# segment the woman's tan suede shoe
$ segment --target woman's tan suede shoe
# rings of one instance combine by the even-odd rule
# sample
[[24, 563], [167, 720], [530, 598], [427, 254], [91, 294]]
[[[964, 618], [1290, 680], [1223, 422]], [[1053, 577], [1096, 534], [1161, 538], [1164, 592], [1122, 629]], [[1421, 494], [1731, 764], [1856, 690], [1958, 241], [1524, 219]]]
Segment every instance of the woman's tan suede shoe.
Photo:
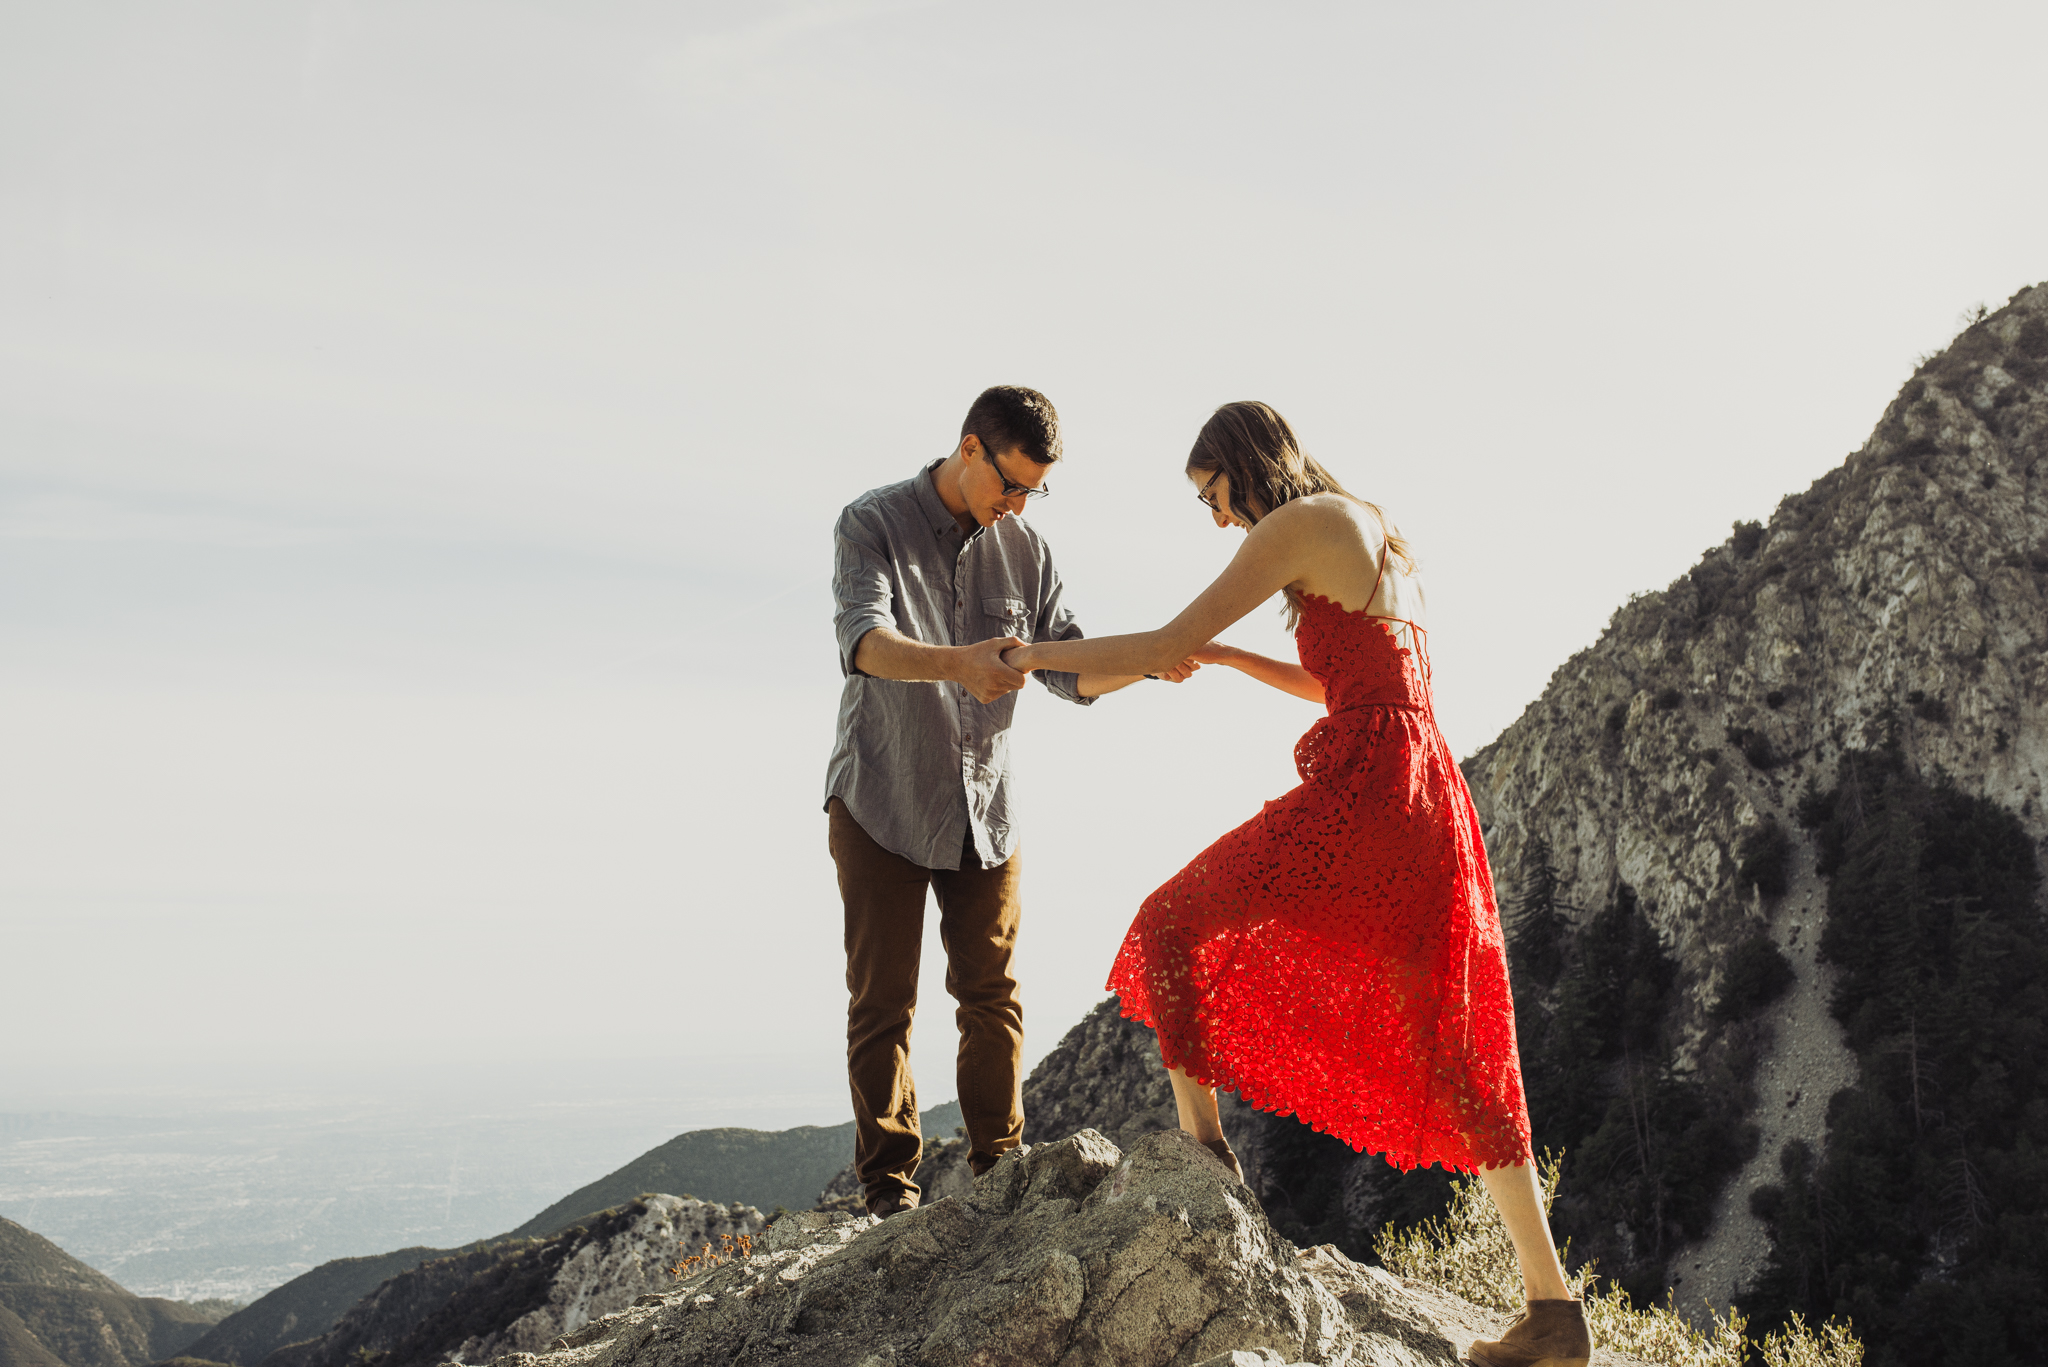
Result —
[[1226, 1139], [1218, 1139], [1198, 1142], [1211, 1151], [1229, 1169], [1239, 1182], [1243, 1183], [1243, 1172], [1237, 1157]]
[[1498, 1341], [1475, 1341], [1467, 1352], [1468, 1361], [1480, 1367], [1586, 1367], [1591, 1355], [1591, 1343], [1582, 1302], [1575, 1299], [1530, 1301], [1523, 1314]]

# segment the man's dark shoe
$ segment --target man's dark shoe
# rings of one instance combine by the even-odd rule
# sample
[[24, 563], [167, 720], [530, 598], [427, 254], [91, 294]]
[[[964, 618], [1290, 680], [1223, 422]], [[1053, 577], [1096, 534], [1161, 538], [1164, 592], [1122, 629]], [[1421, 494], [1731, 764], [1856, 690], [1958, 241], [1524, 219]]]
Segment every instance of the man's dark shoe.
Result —
[[1496, 1341], [1475, 1341], [1468, 1350], [1467, 1361], [1479, 1367], [1586, 1367], [1591, 1353], [1590, 1335], [1581, 1301], [1568, 1299], [1530, 1300], [1523, 1315]]
[[977, 1150], [971, 1150], [968, 1156], [968, 1164], [972, 1175], [977, 1178], [992, 1169], [1000, 1160], [1002, 1154], [990, 1154]]
[[866, 1203], [869, 1214], [879, 1219], [886, 1219], [896, 1214], [916, 1208], [919, 1202], [918, 1196], [901, 1190], [896, 1190], [868, 1198]]

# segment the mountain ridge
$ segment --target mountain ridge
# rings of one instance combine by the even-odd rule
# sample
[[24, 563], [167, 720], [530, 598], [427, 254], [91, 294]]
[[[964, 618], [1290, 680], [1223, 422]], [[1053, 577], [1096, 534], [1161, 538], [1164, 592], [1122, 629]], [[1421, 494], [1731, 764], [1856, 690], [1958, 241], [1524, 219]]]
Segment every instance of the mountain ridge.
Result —
[[[1639, 1221], [1624, 1239], [1599, 1233], [1589, 1211], [1578, 1249], [1634, 1263], [1642, 1279], [1677, 1286], [1685, 1304], [1727, 1304], [1770, 1244], [1749, 1197], [1771, 1183], [1787, 1145], [1826, 1149], [1830, 1098], [1856, 1082], [1859, 1069], [1830, 1010], [1838, 973], [1818, 950], [1828, 889], [1811, 844], [1799, 835], [1807, 808], [1836, 784], [1849, 757], [1891, 747], [1906, 765], [2012, 810], [2039, 852], [2048, 836], [2048, 286], [2033, 285], [1973, 320], [1947, 348], [1922, 360], [1856, 452], [1759, 522], [1746, 522], [1664, 590], [1632, 596], [1593, 645], [1570, 656], [1515, 722], [1465, 761], [1517, 956], [1518, 1017], [1540, 1146], [1559, 1105], [1537, 1106], [1537, 1094], [1589, 1081], [1566, 1067], [1559, 1011], [1578, 999], [1527, 969], [1590, 955], [1660, 978], [1657, 1020], [1621, 1020], [1597, 1042], [1603, 1060], [1653, 1056], [1645, 1087], [1696, 1113], [1667, 1132], [1671, 1144], [1706, 1135], [1676, 1182], [1720, 1192], [1681, 1220]], [[1729, 1014], [1738, 961], [1786, 975], [1781, 994]], [[1638, 949], [1600, 948], [1588, 936], [1634, 936], [1651, 935]], [[1585, 1115], [1574, 1142], [1592, 1144], [1600, 1117]]]
[[5, 1217], [0, 1217], [0, 1283], [100, 1293], [130, 1294], [113, 1279], [67, 1253], [52, 1241]]

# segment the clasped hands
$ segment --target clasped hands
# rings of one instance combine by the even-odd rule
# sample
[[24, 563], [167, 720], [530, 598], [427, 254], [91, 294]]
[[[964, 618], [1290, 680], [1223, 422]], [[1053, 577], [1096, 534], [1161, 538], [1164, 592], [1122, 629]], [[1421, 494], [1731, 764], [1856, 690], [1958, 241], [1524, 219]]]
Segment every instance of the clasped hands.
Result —
[[[958, 680], [978, 702], [988, 703], [1022, 687], [1035, 667], [1022, 655], [1031, 644], [1013, 635], [991, 639], [961, 648], [963, 655]], [[1151, 677], [1175, 683], [1185, 682], [1206, 663], [1220, 658], [1220, 649], [1212, 641], [1183, 661]]]

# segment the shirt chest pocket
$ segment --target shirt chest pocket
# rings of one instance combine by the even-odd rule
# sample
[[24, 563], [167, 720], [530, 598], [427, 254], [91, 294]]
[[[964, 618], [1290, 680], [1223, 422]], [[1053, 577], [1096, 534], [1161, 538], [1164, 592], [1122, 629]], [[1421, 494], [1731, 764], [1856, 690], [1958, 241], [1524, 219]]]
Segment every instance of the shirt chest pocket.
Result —
[[1013, 636], [1028, 642], [1033, 640], [1031, 615], [1023, 599], [1004, 596], [986, 596], [982, 601], [992, 634]]

